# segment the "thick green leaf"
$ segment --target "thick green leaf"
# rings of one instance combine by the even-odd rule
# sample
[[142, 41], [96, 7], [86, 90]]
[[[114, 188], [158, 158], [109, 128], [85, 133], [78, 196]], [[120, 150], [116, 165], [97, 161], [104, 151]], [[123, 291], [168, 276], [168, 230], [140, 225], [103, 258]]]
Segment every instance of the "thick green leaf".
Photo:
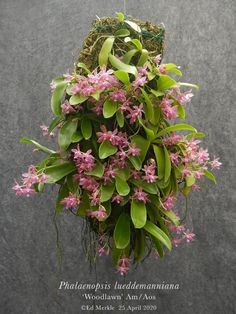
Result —
[[130, 35], [130, 33], [128, 29], [121, 29], [117, 30], [114, 34], [115, 37], [125, 37]]
[[188, 83], [178, 82], [178, 85], [183, 86], [191, 87], [197, 89], [198, 91], [199, 87], [199, 86], [195, 84]]
[[117, 170], [117, 176], [124, 180], [125, 181], [127, 181], [129, 178], [130, 174], [130, 170], [127, 166], [126, 168]]
[[142, 258], [144, 254], [145, 250], [145, 235], [143, 230], [141, 229], [135, 231], [135, 241], [134, 256], [135, 262], [139, 262]]
[[103, 176], [104, 171], [104, 167], [103, 164], [98, 161], [97, 160], [96, 165], [92, 171], [90, 172], [88, 172], [88, 174], [94, 176], [99, 177], [99, 178]]
[[122, 113], [119, 111], [117, 111], [116, 114], [116, 119], [119, 126], [120, 127], [122, 128], [124, 125], [124, 117], [123, 113]]
[[115, 179], [115, 181], [116, 189], [119, 195], [124, 196], [128, 195], [130, 191], [130, 188], [127, 182], [121, 178], [117, 176]]
[[141, 186], [144, 191], [149, 193], [151, 194], [155, 194], [155, 196], [158, 192], [158, 189], [156, 184], [154, 183], [148, 183], [142, 180], [131, 180], [131, 181], [135, 186], [139, 187]]
[[152, 89], [151, 88], [151, 93], [158, 98], [159, 97], [163, 96], [164, 94], [164, 92], [159, 91]]
[[116, 37], [111, 36], [106, 39], [103, 44], [99, 54], [99, 66], [101, 67], [103, 65], [107, 65], [109, 55], [112, 49], [115, 38]]
[[116, 153], [117, 151], [117, 147], [113, 146], [110, 142], [106, 141], [104, 141], [100, 144], [99, 149], [99, 157], [100, 159], [104, 159]]
[[177, 84], [177, 82], [173, 79], [167, 75], [160, 75], [159, 79], [157, 80], [157, 84], [158, 90], [163, 91], [169, 89], [173, 86]]
[[87, 96], [79, 95], [74, 95], [70, 97], [69, 101], [70, 105], [73, 105], [71, 106], [75, 105], [80, 104], [86, 101], [88, 98]]
[[42, 151], [48, 154], [52, 154], [57, 153], [53, 150], [49, 149], [46, 147], [33, 140], [26, 138], [22, 138], [21, 137], [20, 142], [34, 145], [35, 147], [41, 151]]
[[167, 63], [169, 64], [164, 64], [165, 68], [168, 72], [171, 72], [180, 76], [182, 76], [182, 73], [175, 64], [171, 63]]
[[137, 156], [129, 156], [128, 158], [136, 170], [141, 170], [142, 166], [142, 163], [139, 157]]
[[80, 62], [78, 64], [77, 62], [77, 67], [80, 68], [84, 69], [87, 73], [88, 74], [92, 73], [91, 72], [84, 63]]
[[127, 247], [129, 245], [130, 241], [130, 219], [128, 214], [124, 213], [122, 213], [119, 217], [115, 227], [114, 234], [114, 241], [117, 249], [123, 249]]
[[59, 116], [55, 118], [54, 118], [50, 124], [48, 128], [48, 133], [50, 133], [55, 129], [57, 125], [63, 121], [64, 117]]
[[149, 54], [147, 50], [146, 49], [142, 49], [142, 52], [138, 62], [137, 66], [143, 66], [147, 61], [149, 57]]
[[47, 183], [55, 183], [76, 170], [75, 164], [71, 162], [63, 162], [63, 163], [47, 167], [44, 171], [49, 177], [47, 181]]
[[185, 178], [185, 179], [187, 187], [191, 187], [195, 182], [196, 180], [194, 176], [195, 175], [190, 175]]
[[110, 183], [112, 184], [102, 185], [101, 190], [101, 202], [105, 202], [111, 199], [112, 196], [115, 188], [115, 184], [114, 183]]
[[165, 210], [162, 208], [159, 209], [164, 213], [164, 214], [167, 218], [168, 217], [171, 222], [174, 223], [175, 226], [178, 226], [180, 224], [180, 220], [179, 219], [173, 211]]
[[118, 70], [114, 72], [114, 74], [120, 81], [126, 85], [129, 85], [130, 83], [130, 81], [129, 76], [127, 72], [120, 70]]
[[171, 162], [170, 158], [169, 153], [165, 146], [164, 145], [164, 149], [165, 163], [165, 168], [164, 181], [167, 182], [170, 176], [171, 170]]
[[205, 133], [203, 132], [195, 132], [188, 134], [186, 137], [186, 139], [199, 138], [205, 137]]
[[142, 94], [144, 97], [145, 101], [144, 105], [146, 118], [150, 121], [151, 121], [151, 123], [155, 124], [156, 122], [154, 118], [154, 112], [152, 103], [148, 95], [144, 89], [142, 88], [141, 90]]
[[138, 50], [142, 50], [142, 46], [141, 42], [137, 39], [132, 39], [131, 42], [135, 45]]
[[132, 29], [139, 33], [141, 33], [141, 29], [135, 22], [127, 20], [124, 20], [125, 23], [129, 25]]
[[162, 130], [157, 133], [156, 138], [158, 138], [159, 137], [167, 134], [173, 132], [180, 130], [189, 130], [195, 132], [197, 132], [197, 130], [193, 127], [191, 125], [185, 124], [174, 124], [176, 125], [172, 125]]
[[56, 87], [52, 94], [51, 101], [51, 107], [52, 111], [56, 116], [60, 116], [62, 111], [61, 108], [61, 101], [67, 85], [68, 83], [67, 81], [61, 80], [57, 82], [55, 79]]
[[104, 118], [109, 118], [111, 117], [116, 113], [117, 109], [117, 104], [116, 102], [111, 100], [108, 97], [104, 103], [103, 108], [103, 114]]
[[147, 212], [145, 203], [143, 202], [132, 200], [131, 205], [131, 218], [135, 228], [143, 228], [146, 223], [147, 217]]
[[217, 182], [215, 176], [212, 174], [213, 173], [208, 170], [204, 170], [204, 174], [208, 179], [212, 181], [216, 184]]
[[90, 206], [91, 207], [89, 198], [88, 194], [84, 191], [82, 196], [81, 201], [79, 205], [79, 207], [76, 214], [78, 215], [76, 216], [85, 217], [86, 215], [88, 210], [90, 210]]
[[80, 131], [76, 131], [72, 136], [71, 141], [72, 143], [76, 143], [80, 142], [83, 138], [82, 133]]
[[90, 139], [90, 138], [92, 135], [92, 125], [91, 120], [87, 119], [89, 118], [86, 118], [86, 117], [82, 119], [81, 126], [81, 131], [83, 136], [86, 140]]
[[170, 240], [168, 236], [167, 236], [165, 232], [164, 232], [158, 227], [156, 225], [149, 221], [147, 221], [145, 227], [144, 225], [144, 229], [156, 238], [162, 243], [171, 251], [172, 247], [171, 241]]
[[139, 51], [137, 49], [133, 49], [131, 50], [130, 50], [126, 53], [125, 54], [123, 57], [123, 61], [125, 64], [129, 64], [134, 55]]
[[119, 70], [121, 70], [128, 73], [133, 74], [135, 76], [139, 75], [138, 74], [136, 67], [131, 65], [126, 64], [119, 60], [118, 58], [111, 54], [109, 54], [109, 60], [112, 66]]
[[121, 12], [117, 12], [116, 14], [120, 22], [124, 22], [125, 17], [123, 13]]
[[185, 109], [181, 104], [178, 104], [178, 108], [177, 106], [178, 110], [177, 108], [178, 113], [178, 117], [181, 119], [185, 119], [186, 114]]
[[148, 139], [151, 141], [155, 139], [155, 134], [153, 130], [147, 127], [146, 127], [141, 118], [138, 118], [139, 123], [141, 124], [145, 131]]
[[158, 253], [161, 258], [164, 257], [164, 252], [162, 243], [157, 239], [156, 238], [152, 236], [151, 239], [152, 237], [152, 241], [154, 245], [156, 250], [157, 250]]
[[139, 157], [141, 161], [142, 162], [143, 162], [145, 158], [150, 145], [150, 141], [146, 139], [140, 135], [135, 135], [131, 137], [131, 142], [133, 145], [134, 143], [136, 147], [140, 149], [140, 153]]
[[67, 185], [66, 183], [62, 185], [59, 190], [56, 202], [56, 213], [58, 214], [63, 210], [64, 206], [65, 205], [61, 204], [62, 199], [63, 199], [68, 196], [69, 192], [69, 190]]
[[159, 147], [160, 146], [153, 145], [153, 148], [156, 159], [158, 171], [158, 177], [161, 181], [162, 178], [164, 178], [165, 172], [165, 154], [163, 148]]
[[60, 129], [58, 135], [58, 143], [61, 148], [65, 150], [66, 150], [71, 143], [73, 134], [76, 132], [78, 123], [78, 119], [75, 119], [71, 120], [67, 120], [64, 124]]

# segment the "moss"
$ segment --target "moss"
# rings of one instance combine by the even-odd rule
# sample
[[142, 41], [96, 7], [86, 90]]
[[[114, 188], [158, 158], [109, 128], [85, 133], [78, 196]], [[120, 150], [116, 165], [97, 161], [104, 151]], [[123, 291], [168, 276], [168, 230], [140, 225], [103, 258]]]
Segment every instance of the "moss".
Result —
[[[108, 17], [98, 18], [93, 22], [91, 30], [88, 35], [85, 39], [81, 50], [79, 55], [78, 62], [82, 62], [86, 64], [89, 69], [92, 70], [98, 66], [98, 56], [103, 43], [108, 36], [113, 35], [117, 30], [127, 28], [130, 32], [130, 38], [138, 38], [142, 42], [143, 48], [148, 50], [150, 55], [154, 56], [158, 54], [163, 54], [164, 46], [164, 39], [165, 31], [163, 27], [159, 25], [155, 25], [149, 22], [145, 22], [135, 19], [128, 15], [128, 20], [132, 21], [139, 25], [142, 31], [141, 35], [132, 29], [129, 25], [125, 23], [121, 23], [116, 17]], [[118, 37], [115, 41], [114, 48], [113, 46], [114, 52], [118, 57], [122, 55], [130, 49], [130, 44], [125, 43], [123, 39]]]

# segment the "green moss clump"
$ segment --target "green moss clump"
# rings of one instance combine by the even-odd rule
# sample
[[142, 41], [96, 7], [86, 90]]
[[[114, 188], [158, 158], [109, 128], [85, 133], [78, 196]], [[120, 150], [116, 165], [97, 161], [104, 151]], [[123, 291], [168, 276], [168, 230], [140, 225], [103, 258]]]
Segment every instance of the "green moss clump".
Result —
[[[135, 19], [128, 15], [127, 19], [136, 23], [141, 29], [141, 34], [137, 32], [125, 22], [120, 22], [117, 17], [108, 17], [98, 18], [93, 22], [91, 30], [88, 35], [85, 39], [81, 50], [79, 55], [78, 62], [83, 62], [91, 70], [95, 69], [98, 65], [98, 56], [104, 41], [109, 36], [114, 35], [115, 32], [120, 29], [128, 29], [130, 33], [130, 37], [139, 39], [142, 43], [144, 49], [148, 50], [150, 56], [154, 56], [158, 54], [163, 54], [164, 46], [164, 41], [165, 31], [164, 27], [159, 25], [155, 25], [150, 22], [145, 22]], [[121, 56], [130, 49], [130, 44], [125, 43], [123, 38], [117, 37], [113, 46], [114, 52], [117, 56]]]

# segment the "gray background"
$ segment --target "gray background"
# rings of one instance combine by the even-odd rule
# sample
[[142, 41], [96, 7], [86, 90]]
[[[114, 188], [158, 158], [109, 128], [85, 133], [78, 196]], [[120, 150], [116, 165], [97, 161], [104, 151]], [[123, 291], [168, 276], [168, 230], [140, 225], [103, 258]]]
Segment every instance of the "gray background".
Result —
[[[52, 116], [49, 105], [50, 100], [49, 85], [52, 78], [64, 72], [73, 65], [73, 56], [90, 28], [90, 24], [95, 15], [102, 16], [112, 14], [123, 9], [123, 1], [35, 0], [0, 0], [1, 42], [0, 48], [1, 62], [1, 111], [0, 115], [1, 141], [1, 246], [0, 263], [1, 285], [1, 303], [0, 312], [6, 314], [30, 313], [37, 314], [50, 313], [81, 313], [80, 306], [82, 302], [81, 292], [75, 291], [57, 291], [58, 279], [70, 281], [95, 282], [95, 274], [90, 272], [80, 246], [80, 222], [71, 215], [62, 215], [59, 224], [64, 259], [62, 272], [58, 276], [56, 266], [55, 230], [52, 222], [55, 192], [49, 189], [47, 194], [28, 199], [16, 197], [11, 190], [14, 177], [19, 178], [21, 172], [26, 170], [27, 165], [39, 160], [39, 154], [32, 155], [31, 147], [18, 142], [19, 137], [28, 136], [47, 144], [39, 129], [41, 123], [49, 123]], [[127, 13], [139, 18], [149, 20], [155, 23], [164, 22], [167, 31], [165, 60], [182, 65], [185, 81], [198, 83], [201, 88], [188, 108], [188, 122], [193, 124], [200, 130], [206, 131], [207, 136], [204, 142], [210, 152], [219, 155], [223, 163], [222, 169], [217, 173], [218, 185], [207, 184], [205, 191], [195, 193], [190, 199], [191, 219], [197, 238], [192, 245], [182, 247], [176, 250], [163, 261], [148, 260], [136, 271], [132, 271], [125, 281], [154, 282], [178, 282], [182, 288], [178, 291], [156, 291], [157, 300], [149, 304], [157, 304], [159, 313], [187, 313], [233, 313], [235, 306], [235, 134], [236, 117], [235, 100], [235, 0], [201, 0], [197, 1], [179, 0], [140, 1], [130, 0], [127, 4]], [[97, 272], [99, 281], [113, 283], [118, 279], [109, 258], [102, 258], [98, 261]]]

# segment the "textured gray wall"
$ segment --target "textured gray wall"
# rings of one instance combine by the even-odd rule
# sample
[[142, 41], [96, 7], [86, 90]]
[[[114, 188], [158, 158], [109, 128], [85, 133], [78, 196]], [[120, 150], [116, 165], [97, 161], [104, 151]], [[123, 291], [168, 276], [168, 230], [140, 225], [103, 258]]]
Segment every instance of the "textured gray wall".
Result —
[[[113, 0], [109, 1], [55, 0], [0, 0], [1, 42], [0, 48], [1, 62], [1, 112], [0, 116], [1, 140], [1, 251], [0, 258], [1, 290], [1, 313], [65, 314], [81, 313], [82, 296], [78, 291], [57, 291], [57, 279], [73, 281], [95, 282], [95, 273], [90, 273], [80, 246], [80, 223], [71, 215], [63, 215], [60, 220], [60, 232], [64, 256], [62, 273], [57, 277], [56, 265], [55, 232], [52, 221], [55, 191], [48, 190], [47, 194], [28, 199], [18, 199], [11, 190], [13, 179], [26, 169], [27, 165], [40, 159], [38, 154], [32, 156], [31, 147], [19, 143], [18, 139], [23, 136], [29, 136], [47, 144], [38, 127], [42, 122], [49, 123], [52, 116], [49, 105], [50, 98], [49, 85], [52, 78], [65, 72], [73, 63], [73, 55], [81, 45], [94, 17], [112, 14], [123, 9], [123, 1]], [[218, 186], [207, 184], [206, 190], [191, 197], [190, 203], [193, 226], [198, 239], [191, 245], [182, 247], [176, 250], [163, 261], [148, 260], [136, 271], [132, 271], [125, 281], [154, 282], [178, 282], [181, 287], [179, 291], [162, 291], [156, 292], [158, 313], [168, 314], [233, 313], [235, 308], [235, 219], [235, 131], [236, 120], [235, 97], [235, 0], [201, 0], [197, 1], [183, 0], [137, 0], [127, 0], [127, 13], [139, 18], [149, 20], [155, 23], [164, 22], [167, 32], [165, 60], [182, 65], [185, 80], [198, 83], [201, 87], [188, 109], [188, 122], [192, 123], [200, 130], [205, 130], [207, 134], [205, 142], [211, 152], [220, 155], [224, 167], [218, 174]], [[99, 281], [113, 283], [118, 278], [109, 259], [103, 258], [98, 261], [97, 272]]]

